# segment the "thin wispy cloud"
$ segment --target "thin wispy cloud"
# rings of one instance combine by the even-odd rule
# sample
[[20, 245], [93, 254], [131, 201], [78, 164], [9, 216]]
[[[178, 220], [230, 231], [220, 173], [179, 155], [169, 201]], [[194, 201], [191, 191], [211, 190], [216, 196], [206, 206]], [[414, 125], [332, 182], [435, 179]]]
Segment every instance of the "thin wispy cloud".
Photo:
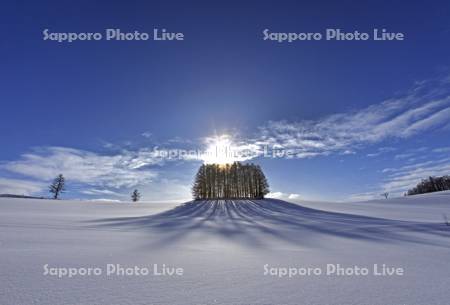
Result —
[[352, 195], [348, 196], [347, 201], [357, 201], [355, 202], [363, 201], [367, 201], [375, 199], [379, 199], [382, 195], [381, 192], [362, 192], [364, 193], [350, 194]]
[[150, 138], [154, 135], [150, 132], [148, 131], [144, 132], [141, 134], [144, 138]]
[[33, 195], [39, 192], [48, 185], [46, 185], [40, 182], [26, 180], [24, 179], [20, 179], [0, 178], [0, 194], [8, 194], [29, 195]]
[[295, 157], [301, 158], [322, 155], [327, 155], [332, 153], [358, 149], [366, 145], [377, 143], [394, 138], [408, 138], [421, 133], [445, 127], [450, 121], [450, 85], [445, 79], [418, 83], [412, 90], [397, 98], [387, 100], [378, 104], [370, 106], [364, 109], [330, 115], [317, 120], [311, 121], [290, 122], [286, 121], [272, 121], [261, 127], [259, 137], [254, 142], [275, 147], [296, 150]]
[[108, 188], [114, 188], [131, 187], [151, 181], [156, 176], [156, 172], [149, 169], [139, 170], [146, 166], [156, 164], [160, 161], [153, 157], [152, 153], [147, 151], [131, 152], [125, 152], [121, 154], [113, 155], [102, 155], [91, 152], [71, 148], [59, 147], [46, 147], [37, 149], [30, 153], [23, 154], [19, 160], [5, 163], [1, 167], [7, 171], [33, 178], [39, 181], [49, 181], [59, 174], [64, 173], [71, 181], [79, 183]]
[[108, 196], [112, 196], [119, 197], [124, 196], [123, 194], [111, 190], [105, 189], [87, 189], [85, 190], [81, 190], [81, 192], [82, 194], [98, 196], [100, 195], [103, 196], [107, 195]]
[[450, 152], [450, 147], [441, 147], [439, 148], [433, 149], [433, 152], [438, 153], [446, 153]]
[[403, 154], [398, 154], [393, 157], [397, 160], [398, 160], [410, 158], [415, 155], [412, 153], [401, 153]]
[[390, 147], [381, 147], [377, 149], [376, 150], [376, 151], [372, 153], [370, 153], [365, 156], [369, 157], [377, 157], [384, 154], [396, 151], [397, 149], [398, 148]]
[[[371, 187], [372, 191], [349, 195], [348, 200], [353, 201], [362, 201], [374, 199], [379, 199], [381, 195], [386, 192], [390, 194], [391, 197], [401, 196], [408, 190], [416, 186], [422, 179], [426, 179], [431, 176], [444, 176], [450, 174], [450, 157], [444, 157], [431, 160], [393, 167], [385, 168], [381, 171], [385, 176], [378, 184]], [[419, 148], [417, 152], [421, 151]], [[435, 152], [432, 149], [431, 152]]]
[[103, 198], [98, 198], [94, 199], [90, 199], [90, 201], [94, 202], [98, 202], [113, 203], [121, 203], [121, 201], [117, 199]]
[[388, 174], [381, 185], [381, 189], [387, 192], [390, 192], [394, 194], [399, 194], [415, 186], [423, 179], [432, 176], [441, 176], [450, 174], [450, 158], [443, 158], [436, 160], [428, 161], [410, 165], [403, 166], [396, 168], [391, 168], [383, 170], [383, 172]]

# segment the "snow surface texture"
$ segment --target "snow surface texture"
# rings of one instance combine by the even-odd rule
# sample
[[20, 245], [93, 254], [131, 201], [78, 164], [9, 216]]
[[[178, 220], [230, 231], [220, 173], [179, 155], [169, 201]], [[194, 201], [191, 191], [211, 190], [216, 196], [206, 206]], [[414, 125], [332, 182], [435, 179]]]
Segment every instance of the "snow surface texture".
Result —
[[[443, 214], [450, 216], [450, 191], [434, 194], [358, 203], [323, 203], [305, 202], [294, 204], [278, 200], [254, 200], [188, 202], [179, 206], [172, 204], [137, 204], [0, 198], [0, 305], [31, 304], [222, 304], [391, 305], [450, 305], [450, 226], [445, 226]], [[131, 267], [151, 267], [155, 264], [184, 268], [183, 276], [80, 276], [60, 278], [43, 274], [45, 263], [52, 267], [101, 267], [105, 273], [107, 263]], [[327, 264], [339, 264], [344, 267], [360, 266], [372, 269], [374, 264], [400, 267], [405, 270], [404, 276], [328, 276], [324, 274], [317, 276], [278, 277], [264, 274], [265, 264], [271, 267], [321, 268], [325, 273]]]

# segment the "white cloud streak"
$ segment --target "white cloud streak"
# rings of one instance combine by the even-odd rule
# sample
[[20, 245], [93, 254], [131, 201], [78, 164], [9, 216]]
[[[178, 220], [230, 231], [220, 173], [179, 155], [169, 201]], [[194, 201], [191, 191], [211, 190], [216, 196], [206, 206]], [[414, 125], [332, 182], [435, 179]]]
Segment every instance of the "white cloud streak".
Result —
[[24, 195], [29, 196], [38, 193], [43, 190], [46, 186], [45, 184], [39, 182], [19, 179], [0, 178], [0, 194], [7, 194]]
[[62, 173], [67, 177], [68, 181], [106, 188], [114, 188], [131, 187], [151, 181], [156, 175], [154, 171], [142, 168], [149, 165], [158, 164], [160, 161], [153, 157], [151, 151], [127, 152], [116, 155], [101, 155], [87, 151], [61, 147], [47, 147], [34, 150], [33, 152], [22, 155], [20, 159], [16, 161], [12, 161], [2, 165], [2, 168], [14, 173], [34, 178], [39, 181], [48, 181], [54, 178], [58, 174]]
[[[350, 154], [361, 148], [390, 139], [399, 139], [408, 138], [422, 133], [445, 128], [450, 122], [450, 84], [446, 78], [429, 81], [424, 81], [416, 84], [415, 87], [402, 96], [390, 99], [363, 109], [329, 115], [316, 120], [308, 120], [295, 122], [281, 121], [270, 121], [266, 124], [258, 128], [258, 133], [253, 137], [245, 139], [237, 137], [232, 138], [232, 149], [243, 160], [249, 160], [263, 155], [269, 150], [269, 156], [274, 157], [273, 151], [290, 151], [287, 153], [274, 155], [278, 158], [308, 158], [336, 153], [341, 154]], [[395, 148], [386, 148], [385, 152], [381, 150], [368, 154], [367, 157], [374, 157], [387, 152], [395, 150]], [[218, 136], [209, 138], [212, 142]]]
[[443, 127], [450, 122], [450, 89], [447, 82], [438, 82], [430, 89], [425, 91], [425, 87], [431, 84], [423, 82], [404, 96], [386, 101], [357, 111], [330, 115], [318, 120], [312, 121], [289, 122], [283, 121], [270, 122], [264, 126], [260, 127], [261, 136], [257, 139], [257, 143], [288, 149], [294, 149], [297, 153], [296, 157], [301, 158], [329, 154], [335, 152], [351, 151], [365, 145], [377, 143], [390, 138], [407, 138], [428, 131]]
[[430, 176], [441, 176], [450, 174], [450, 158], [441, 158], [443, 159], [434, 160], [408, 165], [397, 168], [392, 168], [384, 169], [383, 172], [389, 174], [380, 187], [384, 191], [399, 195], [403, 193], [407, 190], [417, 185], [421, 180]]
[[302, 197], [298, 194], [294, 193], [275, 192], [271, 192], [265, 196], [268, 198], [280, 199], [289, 200], [293, 200], [293, 201], [302, 199], [300, 198]]

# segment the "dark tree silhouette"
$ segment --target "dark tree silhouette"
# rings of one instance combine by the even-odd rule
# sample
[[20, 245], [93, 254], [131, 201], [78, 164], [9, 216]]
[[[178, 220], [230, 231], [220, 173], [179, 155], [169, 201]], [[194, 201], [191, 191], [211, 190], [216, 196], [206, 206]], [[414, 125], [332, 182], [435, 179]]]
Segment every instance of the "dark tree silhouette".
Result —
[[51, 184], [49, 188], [49, 192], [53, 194], [53, 199], [58, 199], [60, 194], [64, 192], [65, 190], [65, 179], [63, 175], [61, 174], [59, 174], [54, 180], [52, 184]]
[[141, 195], [137, 189], [135, 189], [132, 194], [131, 197], [132, 201], [135, 202], [139, 201], [141, 197]]
[[417, 186], [407, 191], [408, 192], [404, 195], [413, 195], [434, 192], [441, 191], [450, 190], [450, 176], [434, 177], [430, 177], [427, 179], [425, 179], [420, 182]]
[[232, 164], [224, 164], [226, 165], [212, 164], [202, 165], [197, 172], [192, 189], [193, 197], [197, 199], [250, 198], [258, 198], [262, 199], [269, 192], [269, 188], [267, 180], [259, 165], [252, 164], [242, 164], [237, 161]]

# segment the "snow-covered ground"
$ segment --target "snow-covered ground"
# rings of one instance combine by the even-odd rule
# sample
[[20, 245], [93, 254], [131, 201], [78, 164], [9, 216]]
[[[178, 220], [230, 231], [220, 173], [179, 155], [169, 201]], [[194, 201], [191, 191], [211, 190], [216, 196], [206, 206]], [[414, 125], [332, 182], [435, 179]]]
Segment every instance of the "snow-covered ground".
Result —
[[[332, 203], [304, 202], [293, 204], [277, 200], [190, 202], [177, 206], [171, 203], [141, 203], [137, 204], [0, 198], [0, 305], [33, 304], [245, 304], [401, 305], [450, 305], [450, 226], [444, 225], [443, 214], [450, 215], [450, 192], [443, 192], [404, 198], [357, 203]], [[53, 273], [57, 268], [99, 268], [101, 275], [62, 277], [44, 274], [46, 263]], [[149, 275], [106, 275], [108, 264], [151, 269]], [[315, 268], [323, 274], [282, 276], [264, 274], [266, 270], [281, 272], [285, 270], [276, 268]], [[355, 272], [356, 267], [369, 269], [369, 275], [327, 275], [327, 269], [338, 264]], [[373, 265], [404, 269], [404, 275], [373, 275]], [[154, 263], [161, 272], [164, 264], [170, 272], [172, 267], [183, 268], [183, 275], [153, 275]]]

